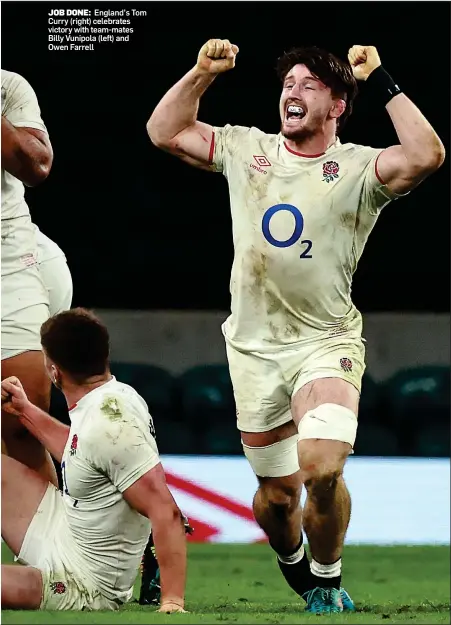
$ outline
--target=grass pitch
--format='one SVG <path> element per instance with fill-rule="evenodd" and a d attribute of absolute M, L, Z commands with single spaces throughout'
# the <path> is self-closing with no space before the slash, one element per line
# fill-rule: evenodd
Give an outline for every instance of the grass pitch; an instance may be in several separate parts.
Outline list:
<path fill-rule="evenodd" d="M 54 624 L 106 624 L 177 623 L 196 624 L 225 622 L 242 624 L 253 623 L 287 624 L 318 622 L 318 618 L 329 623 L 421 623 L 425 624 L 450 623 L 450 548 L 443 546 L 407 547 L 384 547 L 350 546 L 345 549 L 343 584 L 357 604 L 357 613 L 318 617 L 304 613 L 304 603 L 284 583 L 272 553 L 266 545 L 232 545 L 190 544 L 188 582 L 186 605 L 189 615 L 165 615 L 156 613 L 154 609 L 130 604 L 118 612 L 48 612 L 2 611 L 1 623 Z M 11 562 L 11 555 L 3 544 L 2 563 Z"/>

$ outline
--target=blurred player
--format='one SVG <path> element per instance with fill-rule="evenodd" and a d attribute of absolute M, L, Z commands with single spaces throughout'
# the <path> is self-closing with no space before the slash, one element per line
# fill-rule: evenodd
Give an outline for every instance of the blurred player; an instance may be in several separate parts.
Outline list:
<path fill-rule="evenodd" d="M 37 260 L 41 276 L 48 293 L 50 314 L 52 316 L 62 311 L 70 309 L 72 301 L 73 291 L 73 286 L 72 279 L 65 255 L 58 245 L 43 233 L 34 225 L 37 243 Z"/>
<path fill-rule="evenodd" d="M 50 382 L 45 370 L 39 335 L 41 324 L 49 317 L 49 298 L 38 267 L 36 257 L 36 236 L 27 204 L 24 198 L 24 186 L 34 186 L 45 180 L 50 171 L 53 158 L 52 149 L 35 94 L 28 82 L 18 74 L 3 70 L 1 88 L 2 110 L 1 151 L 2 157 L 1 240 L 1 274 L 2 278 L 1 301 L 2 314 L 1 339 L 2 379 L 14 375 L 19 377 L 31 402 L 44 410 L 48 410 L 50 398 Z M 57 478 L 52 461 L 42 446 L 18 421 L 7 414 L 2 414 L 2 450 L 6 449 L 9 455 L 33 468 L 56 484 Z"/>
<path fill-rule="evenodd" d="M 277 135 L 239 126 L 213 127 L 196 119 L 201 96 L 219 74 L 233 68 L 238 48 L 227 40 L 215 39 L 202 46 L 196 64 L 161 100 L 148 122 L 148 134 L 155 145 L 200 168 L 222 172 L 229 181 L 235 252 L 231 281 L 231 315 L 223 326 L 244 451 L 260 483 L 253 505 L 256 520 L 268 536 L 288 584 L 306 600 L 308 612 L 323 613 L 355 609 L 350 597 L 341 587 L 341 553 L 350 515 L 350 497 L 341 474 L 356 437 L 358 403 L 364 364 L 361 316 L 351 301 L 351 280 L 367 239 L 383 207 L 398 196 L 407 193 L 440 167 L 444 159 L 444 146 L 427 120 L 384 70 L 374 46 L 354 46 L 349 52 L 349 64 L 318 48 L 295 49 L 279 60 L 279 75 L 283 84 L 280 100 L 281 132 Z M 367 81 L 365 89 L 389 113 L 400 143 L 384 150 L 340 142 L 336 136 L 350 114 L 356 91 L 356 80 Z M 303 547 L 301 526 L 307 535 L 312 558 L 310 566 Z M 253 98 L 244 105 L 262 107 L 261 93 L 256 85 Z M 307 488 L 307 500 L 303 512 L 300 508 L 301 485 Z"/>
<path fill-rule="evenodd" d="M 145 402 L 131 387 L 115 380 L 109 369 L 109 337 L 106 327 L 89 311 L 77 308 L 52 317 L 43 324 L 41 333 L 46 369 L 51 380 L 63 393 L 70 408 L 71 428 L 54 419 L 30 402 L 18 378 L 14 376 L 2 381 L 2 406 L 22 423 L 62 465 L 63 493 L 37 473 L 12 458 L 2 455 L 2 537 L 24 566 L 2 566 L 2 609 L 114 610 L 131 599 L 139 564 L 149 537 L 151 525 L 160 568 L 162 597 L 160 610 L 164 612 L 183 612 L 186 569 L 186 546 L 184 525 L 178 508 L 167 486 L 154 437 L 153 423 Z"/>

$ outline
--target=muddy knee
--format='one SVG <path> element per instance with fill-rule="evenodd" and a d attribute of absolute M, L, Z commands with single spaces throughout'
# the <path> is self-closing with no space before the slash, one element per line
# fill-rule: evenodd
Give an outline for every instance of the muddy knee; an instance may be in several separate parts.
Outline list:
<path fill-rule="evenodd" d="M 305 479 L 304 483 L 310 496 L 321 497 L 327 496 L 328 493 L 335 490 L 339 480 L 342 475 L 342 470 L 340 469 L 325 468 L 322 470 L 314 471 Z"/>
<path fill-rule="evenodd" d="M 299 508 L 300 494 L 300 489 L 295 485 L 283 483 L 283 480 L 272 480 L 268 481 L 261 479 L 259 489 L 256 496 L 259 497 L 272 517 L 281 521 L 285 520 L 293 514 Z"/>

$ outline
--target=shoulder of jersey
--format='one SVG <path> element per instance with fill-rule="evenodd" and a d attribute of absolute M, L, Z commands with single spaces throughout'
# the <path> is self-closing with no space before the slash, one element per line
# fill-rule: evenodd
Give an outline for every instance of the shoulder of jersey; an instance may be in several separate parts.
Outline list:
<path fill-rule="evenodd" d="M 13 83 L 27 82 L 24 77 L 17 73 L 2 69 L 1 71 L 1 75 L 2 87 L 7 88 Z"/>
<path fill-rule="evenodd" d="M 116 380 L 114 385 L 106 388 L 102 394 L 102 401 L 109 396 L 113 397 L 117 397 L 119 401 L 123 402 L 129 406 L 133 405 L 136 410 L 138 404 L 147 409 L 147 405 L 144 400 L 135 388 L 128 384 L 121 382 L 120 380 Z"/>
<path fill-rule="evenodd" d="M 250 143 L 255 143 L 263 153 L 267 153 L 273 147 L 277 146 L 278 140 L 278 134 L 269 134 L 264 132 L 258 128 L 254 127 L 250 127 L 246 129 L 248 133 L 248 139 Z"/>
<path fill-rule="evenodd" d="M 341 145 L 340 145 L 335 153 L 336 156 L 343 156 L 350 159 L 363 159 L 364 162 L 374 157 L 378 152 L 382 152 L 385 148 L 375 148 L 373 147 L 350 143 L 346 143 Z"/>
<path fill-rule="evenodd" d="M 253 126 L 249 127 L 248 126 L 234 125 L 226 124 L 224 127 L 238 134 L 243 134 L 241 135 L 249 134 L 253 138 L 260 140 L 264 138 L 272 139 L 277 138 L 278 135 L 266 133 L 258 128 Z"/>
<path fill-rule="evenodd" d="M 375 149 L 372 147 L 359 144 L 356 144 L 348 142 L 348 143 L 341 144 L 337 149 L 343 152 L 354 153 L 352 152 L 357 152 Z"/>

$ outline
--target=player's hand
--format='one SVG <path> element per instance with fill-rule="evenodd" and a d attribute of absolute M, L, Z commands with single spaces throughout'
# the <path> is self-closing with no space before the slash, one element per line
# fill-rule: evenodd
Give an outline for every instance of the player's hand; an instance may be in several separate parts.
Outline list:
<path fill-rule="evenodd" d="M 158 612 L 169 614 L 174 613 L 186 613 L 186 610 L 180 605 L 176 603 L 170 602 L 166 602 L 161 605 L 161 606 Z"/>
<path fill-rule="evenodd" d="M 21 383 L 17 377 L 13 376 L 4 379 L 1 383 L 1 403 L 2 409 L 9 413 L 21 416 L 30 404 L 30 403 Z"/>
<path fill-rule="evenodd" d="M 211 39 L 203 45 L 199 52 L 197 62 L 196 68 L 204 73 L 217 74 L 231 70 L 235 65 L 236 56 L 239 50 L 235 44 L 231 44 L 229 40 Z"/>
<path fill-rule="evenodd" d="M 364 81 L 368 78 L 372 71 L 381 65 L 381 61 L 378 52 L 374 46 L 367 46 L 355 45 L 349 49 L 348 55 L 348 59 L 352 69 L 354 77 L 358 80 Z"/>

